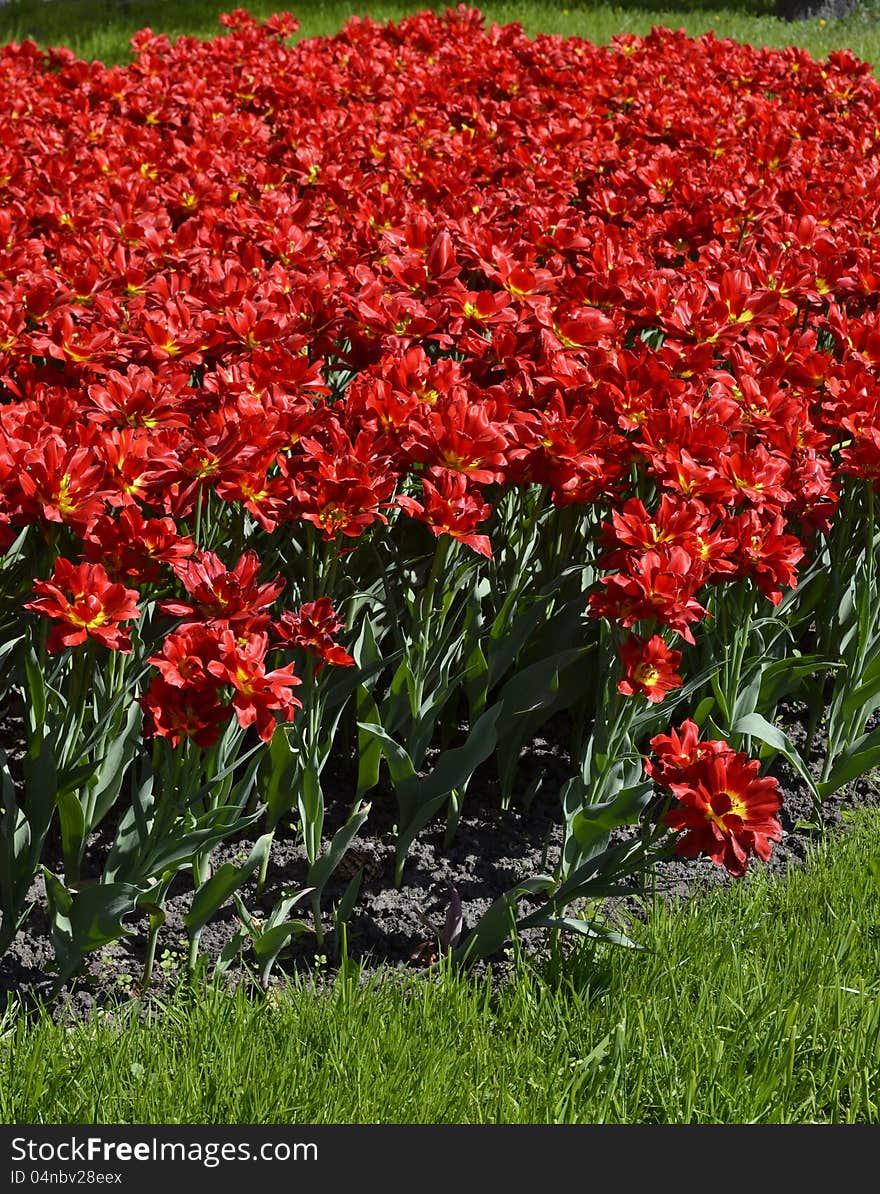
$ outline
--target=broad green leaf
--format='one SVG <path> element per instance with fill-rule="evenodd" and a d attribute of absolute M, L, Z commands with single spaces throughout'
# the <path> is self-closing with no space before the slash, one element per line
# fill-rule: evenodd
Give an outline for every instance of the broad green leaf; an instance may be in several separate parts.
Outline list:
<path fill-rule="evenodd" d="M 356 812 L 349 819 L 334 835 L 325 854 L 318 858 L 309 869 L 306 883 L 319 895 L 369 815 L 371 805 L 365 804 Z"/>
<path fill-rule="evenodd" d="M 324 818 L 324 807 L 323 792 L 317 767 L 306 765 L 301 770 L 298 777 L 297 802 L 300 815 L 307 857 L 310 863 L 314 863 L 320 853 L 320 849 Z"/>
<path fill-rule="evenodd" d="M 840 670 L 844 665 L 839 661 L 833 661 L 818 655 L 810 655 L 777 660 L 764 666 L 761 677 L 761 689 L 758 708 L 773 708 L 785 696 L 797 691 L 799 681 L 806 677 L 812 677 L 825 672 Z"/>
<path fill-rule="evenodd" d="M 478 642 L 472 649 L 465 662 L 465 673 L 463 683 L 465 695 L 472 720 L 479 716 L 486 706 L 488 678 L 488 664 L 482 645 Z"/>
<path fill-rule="evenodd" d="M 31 826 L 17 803 L 13 782 L 9 773 L 6 755 L 0 750 L 0 769 L 2 776 L 0 819 L 0 957 L 12 942 L 28 910 L 27 895 L 38 867 L 38 857 L 42 840 L 32 849 Z"/>
<path fill-rule="evenodd" d="M 313 888 L 306 887 L 292 892 L 288 891 L 277 901 L 270 914 L 263 923 L 263 931 L 285 922 L 291 909 L 304 898 L 313 894 Z M 237 895 L 233 897 L 241 916 L 243 912 L 240 897 Z M 250 923 L 247 917 L 243 917 L 246 923 Z"/>
<path fill-rule="evenodd" d="M 558 710 L 571 708 L 583 691 L 584 683 L 583 665 L 587 660 L 581 658 L 569 661 L 560 671 L 553 673 L 542 697 L 534 700 L 532 709 L 506 721 L 499 728 L 499 737 L 497 753 L 499 759 L 502 796 L 505 801 L 510 799 L 518 776 L 520 755 L 523 746 L 534 739 L 542 727 Z"/>
<path fill-rule="evenodd" d="M 555 881 L 550 875 L 539 875 L 523 881 L 496 899 L 474 928 L 453 952 L 453 961 L 463 963 L 490 956 L 498 951 L 515 930 L 517 921 L 517 909 L 520 902 L 525 896 L 545 895 L 554 889 Z"/>
<path fill-rule="evenodd" d="M 571 821 L 571 831 L 584 858 L 589 857 L 599 844 L 606 842 L 613 829 L 637 822 L 649 801 L 655 785 L 650 781 L 645 781 L 631 787 L 623 788 L 610 798 L 598 804 L 585 803 Z"/>
<path fill-rule="evenodd" d="M 612 929 L 607 925 L 600 922 L 569 916 L 547 916 L 530 922 L 530 927 L 541 927 L 553 930 L 560 930 L 577 934 L 634 950 L 645 950 L 644 946 L 637 944 L 622 932 Z"/>
<path fill-rule="evenodd" d="M 244 864 L 237 866 L 232 863 L 224 863 L 216 871 L 195 893 L 190 911 L 184 918 L 184 923 L 191 934 L 198 932 L 219 909 L 223 906 L 233 893 L 243 886 L 262 863 L 270 848 L 273 836 L 271 832 L 263 835 L 258 839 Z"/>
<path fill-rule="evenodd" d="M 363 868 L 359 868 L 352 877 L 334 911 L 334 924 L 338 933 L 341 925 L 346 924 L 350 918 L 360 892 L 363 878 Z"/>
<path fill-rule="evenodd" d="M 491 629 L 489 639 L 486 645 L 488 665 L 488 678 L 487 683 L 490 690 L 502 679 L 512 665 L 517 655 L 545 615 L 549 597 L 544 597 L 516 617 L 509 626 L 503 609 L 497 617 Z"/>
<path fill-rule="evenodd" d="M 416 773 L 411 759 L 407 751 L 396 742 L 384 729 L 379 723 L 367 723 L 358 721 L 358 728 L 373 738 L 379 743 L 389 768 L 391 779 L 395 787 L 414 777 Z"/>
<path fill-rule="evenodd" d="M 97 763 L 87 762 L 73 767 L 66 767 L 58 773 L 58 788 L 59 796 L 64 793 L 72 793 L 79 799 L 79 795 L 82 791 L 95 776 L 97 771 Z"/>
<path fill-rule="evenodd" d="M 731 711 L 719 680 L 717 671 L 713 671 L 710 678 L 715 699 L 722 719 L 725 724 L 729 724 L 731 720 Z"/>
<path fill-rule="evenodd" d="M 401 823 L 398 829 L 395 845 L 395 886 L 400 886 L 406 859 L 411 845 L 418 833 L 433 819 L 448 800 L 449 792 L 428 797 L 408 798 L 406 809 L 401 806 Z"/>
<path fill-rule="evenodd" d="M 32 647 L 25 655 L 25 667 L 28 690 L 28 713 L 30 729 L 30 740 L 29 754 L 35 754 L 44 735 L 47 709 L 47 692 L 44 674 L 35 651 Z"/>
<path fill-rule="evenodd" d="M 382 706 L 383 722 L 393 732 L 410 720 L 414 720 L 419 715 L 419 703 L 416 692 L 416 682 L 413 669 L 405 656 L 394 673 Z"/>
<path fill-rule="evenodd" d="M 71 791 L 58 792 L 57 804 L 64 860 L 65 876 L 68 882 L 77 877 L 79 873 L 79 864 L 86 835 L 86 824 L 84 810 L 78 797 Z"/>
<path fill-rule="evenodd" d="M 4 640 L 0 647 L 0 662 L 15 650 L 19 643 L 23 642 L 25 638 L 25 634 L 20 634 Z"/>
<path fill-rule="evenodd" d="M 755 737 L 783 755 L 807 786 L 816 802 L 821 799 L 820 793 L 815 781 L 806 764 L 786 734 L 778 727 L 773 725 L 758 713 L 752 713 L 736 722 L 733 728 L 734 733 Z"/>
<path fill-rule="evenodd" d="M 301 920 L 294 920 L 272 927 L 252 939 L 252 949 L 258 962 L 260 981 L 265 986 L 278 955 L 292 937 L 301 935 L 314 931 L 309 924 Z"/>
<path fill-rule="evenodd" d="M 33 840 L 41 842 L 47 831 L 55 809 L 57 793 L 57 774 L 54 754 L 50 740 L 46 739 L 40 742 L 36 758 L 26 757 L 24 764 L 25 779 L 24 790 L 24 810 L 31 827 Z"/>
<path fill-rule="evenodd" d="M 195 855 L 209 850 L 233 834 L 244 830 L 262 818 L 262 810 L 243 816 L 238 808 L 233 806 L 223 806 L 205 814 L 196 820 L 192 828 L 180 829 L 158 841 L 134 869 L 133 880 L 146 880 L 157 876 L 172 868 L 178 870 L 192 863 Z"/>
<path fill-rule="evenodd" d="M 222 949 L 213 970 L 213 974 L 218 977 L 226 973 L 229 967 L 238 957 L 248 936 L 248 929 L 238 929 Z"/>
<path fill-rule="evenodd" d="M 558 691 L 559 673 L 584 657 L 591 648 L 588 646 L 567 650 L 538 661 L 514 675 L 502 688 L 498 700 L 504 712 L 500 729 L 504 731 L 507 722 L 526 713 L 550 704 Z"/>
<path fill-rule="evenodd" d="M 697 726 L 702 726 L 705 720 L 712 712 L 716 703 L 714 696 L 707 696 L 697 707 L 694 711 L 691 718 Z"/>
<path fill-rule="evenodd" d="M 359 799 L 378 785 L 383 754 L 381 742 L 372 731 L 363 730 L 360 723 L 375 726 L 380 725 L 379 711 L 371 694 L 362 684 L 357 690 L 358 759 L 357 798 Z"/>
<path fill-rule="evenodd" d="M 351 651 L 353 657 L 356 661 L 357 667 L 360 671 L 372 668 L 379 664 L 384 664 L 383 655 L 378 646 L 370 617 L 365 615 L 362 621 L 361 629 Z"/>
<path fill-rule="evenodd" d="M 59 981 L 64 981 L 78 970 L 85 954 L 111 942 L 132 934 L 122 922 L 137 911 L 139 898 L 144 888 L 124 883 L 101 884 L 97 883 L 72 892 L 51 872 L 43 868 L 51 920 L 50 933 L 59 969 Z"/>
<path fill-rule="evenodd" d="M 863 729 L 872 713 L 880 706 L 880 675 L 874 675 L 871 679 L 861 683 L 851 692 L 845 696 L 841 705 L 841 711 L 844 718 L 857 718 L 860 724 L 858 728 Z"/>
<path fill-rule="evenodd" d="M 495 705 L 483 713 L 473 725 L 464 743 L 460 746 L 443 751 L 429 775 L 423 779 L 416 776 L 408 780 L 406 790 L 417 795 L 419 800 L 426 800 L 441 795 L 446 796 L 454 789 L 462 787 L 469 781 L 476 769 L 494 751 L 496 740 L 496 726 L 501 714 L 501 706 Z"/>
<path fill-rule="evenodd" d="M 562 909 L 578 898 L 603 896 L 614 892 L 625 894 L 618 885 L 643 871 L 652 862 L 652 856 L 645 852 L 644 845 L 638 838 L 611 846 L 587 858 L 565 877 L 564 881 L 554 894 L 553 903 L 555 908 Z"/>
<path fill-rule="evenodd" d="M 745 672 L 735 695 L 731 718 L 735 722 L 755 712 L 757 708 L 762 686 L 762 675 L 760 666 L 755 666 Z"/>
<path fill-rule="evenodd" d="M 105 865 L 104 878 L 107 882 L 130 879 L 138 864 L 139 855 L 147 846 L 152 825 L 155 801 L 154 790 L 154 777 L 152 769 L 146 768 L 139 783 L 133 785 L 131 804 L 121 818 Z"/>
<path fill-rule="evenodd" d="M 261 793 L 267 809 L 267 823 L 270 828 L 278 824 L 282 817 L 290 811 L 296 802 L 296 776 L 300 763 L 299 746 L 292 741 L 293 730 L 285 726 L 279 726 L 273 735 L 260 769 Z"/>
<path fill-rule="evenodd" d="M 819 782 L 816 786 L 819 797 L 823 799 L 832 794 L 848 783 L 869 773 L 880 765 L 880 727 L 857 739 L 838 759 L 833 766 L 827 780 Z"/>
<path fill-rule="evenodd" d="M 99 825 L 118 797 L 125 775 L 139 744 L 142 721 L 142 711 L 137 702 L 132 700 L 127 712 L 124 723 L 109 745 L 97 772 L 96 780 L 89 794 L 91 813 L 89 820 L 89 832 Z"/>

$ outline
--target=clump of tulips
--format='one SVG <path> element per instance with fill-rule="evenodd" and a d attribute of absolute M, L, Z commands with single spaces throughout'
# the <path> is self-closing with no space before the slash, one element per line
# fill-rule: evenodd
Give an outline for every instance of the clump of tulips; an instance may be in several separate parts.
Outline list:
<path fill-rule="evenodd" d="M 566 715 L 571 773 L 558 795 L 565 843 L 545 874 L 524 876 L 454 948 L 459 959 L 492 953 L 517 925 L 614 937 L 594 908 L 672 849 L 742 873 L 780 839 L 780 787 L 766 768 L 782 757 L 820 801 L 880 761 L 880 738 L 869 722 L 880 701 L 880 635 L 874 497 L 880 475 L 880 146 L 875 125 L 880 92 L 867 67 L 845 52 L 818 63 L 799 50 L 770 51 L 660 30 L 600 46 L 491 26 L 465 7 L 384 26 L 355 18 L 337 37 L 292 43 L 297 21 L 283 13 L 261 24 L 237 9 L 212 42 L 137 34 L 130 66 L 109 68 L 27 42 L 0 50 L 0 654 L 4 700 L 25 703 L 25 761 L 1 760 L 0 950 L 8 947 L 32 908 L 34 875 L 42 873 L 61 982 L 80 971 L 85 955 L 148 918 L 147 980 L 172 888 L 191 881 L 190 964 L 196 965 L 203 926 L 230 902 L 239 925 L 217 968 L 249 948 L 264 979 L 293 937 L 335 933 L 359 899 L 359 871 L 330 910 L 325 889 L 379 800 L 395 803 L 397 883 L 416 834 L 440 816 L 453 838 L 473 777 L 495 769 L 504 805 L 526 799 L 517 760 L 545 724 Z M 292 824 L 303 840 L 302 874 L 268 912 L 252 903 L 268 881 L 275 835 Z M 811 733 L 800 754 L 775 719 L 782 700 L 802 702 Z M 329 759 L 345 759 L 352 777 L 345 808 L 328 807 L 322 776 Z M 216 865 L 217 846 L 246 837 L 247 861 Z M 87 846 L 103 834 L 102 869 L 83 872 Z"/>

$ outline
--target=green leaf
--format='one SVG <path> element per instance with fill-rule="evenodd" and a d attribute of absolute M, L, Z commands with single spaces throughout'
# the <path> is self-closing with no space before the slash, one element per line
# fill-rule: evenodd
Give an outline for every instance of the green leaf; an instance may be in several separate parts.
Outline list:
<path fill-rule="evenodd" d="M 365 615 L 363 619 L 360 632 L 351 652 L 360 671 L 371 669 L 385 662 L 382 653 L 379 649 L 373 629 L 371 619 Z"/>
<path fill-rule="evenodd" d="M 383 706 L 385 711 L 384 722 L 394 731 L 411 719 L 415 720 L 420 712 L 417 698 L 415 676 L 405 656 L 398 666 L 392 678 Z"/>
<path fill-rule="evenodd" d="M 647 852 L 644 844 L 639 838 L 610 846 L 598 853 L 592 854 L 567 875 L 553 897 L 554 907 L 560 910 L 579 898 L 604 896 L 612 893 L 627 894 L 620 886 L 621 880 L 629 879 L 645 870 L 651 863 L 656 855 Z"/>
<path fill-rule="evenodd" d="M 383 755 L 388 765 L 392 783 L 395 787 L 416 776 L 416 772 L 408 752 L 395 741 L 384 729 L 380 724 L 357 721 L 358 728 L 379 743 Z"/>
<path fill-rule="evenodd" d="M 735 722 L 755 712 L 757 708 L 762 688 L 762 672 L 760 666 L 753 666 L 741 681 L 735 696 L 731 719 Z"/>
<path fill-rule="evenodd" d="M 717 670 L 712 672 L 710 679 L 715 699 L 718 706 L 723 722 L 729 725 L 731 718 L 731 713 L 726 698 L 719 681 Z"/>
<path fill-rule="evenodd" d="M 221 951 L 213 970 L 214 976 L 222 976 L 239 955 L 248 935 L 248 931 L 245 927 L 236 931 Z"/>
<path fill-rule="evenodd" d="M 371 693 L 362 685 L 357 688 L 356 711 L 358 727 L 358 773 L 356 795 L 358 800 L 378 785 L 383 754 L 381 742 L 372 731 L 363 729 L 361 723 L 377 727 L 381 722 L 378 709 Z"/>
<path fill-rule="evenodd" d="M 26 636 L 24 633 L 4 640 L 0 648 L 0 662 L 2 662 L 8 655 L 12 653 L 19 643 L 23 642 Z"/>
<path fill-rule="evenodd" d="M 761 690 L 758 704 L 760 708 L 772 708 L 785 696 L 797 691 L 799 681 L 806 677 L 813 677 L 821 673 L 839 670 L 844 666 L 841 662 L 830 660 L 818 655 L 810 655 L 793 658 L 787 657 L 764 666 L 761 677 Z"/>
<path fill-rule="evenodd" d="M 48 829 L 56 805 L 57 789 L 57 774 L 55 758 L 51 742 L 47 739 L 40 742 L 36 757 L 26 757 L 24 764 L 25 779 L 24 792 L 24 811 L 32 830 L 32 840 L 42 842 Z"/>
<path fill-rule="evenodd" d="M 27 895 L 38 866 L 38 860 L 42 839 L 32 848 L 31 828 L 23 812 L 18 806 L 13 782 L 9 770 L 6 755 L 0 750 L 0 769 L 2 776 L 0 819 L 0 921 L 0 957 L 12 942 L 28 910 Z"/>
<path fill-rule="evenodd" d="M 406 859 L 411 845 L 417 835 L 433 818 L 448 800 L 449 792 L 424 798 L 414 798 L 409 796 L 405 812 L 401 808 L 401 821 L 395 843 L 395 869 L 394 880 L 395 886 L 400 886 Z"/>
<path fill-rule="evenodd" d="M 347 885 L 345 890 L 334 911 L 334 924 L 338 933 L 341 925 L 346 924 L 349 920 L 359 894 L 363 878 L 363 868 L 359 868 L 355 873 Z"/>
<path fill-rule="evenodd" d="M 400 818 L 396 847 L 396 861 L 395 882 L 399 884 L 404 861 L 410 845 L 416 835 L 438 811 L 453 790 L 465 788 L 479 764 L 493 753 L 497 742 L 496 724 L 501 714 L 501 705 L 497 704 L 483 713 L 471 729 L 463 745 L 443 751 L 430 775 L 423 778 L 413 775 L 395 787 L 400 809 Z"/>
<path fill-rule="evenodd" d="M 501 706 L 497 704 L 481 715 L 471 728 L 465 742 L 460 746 L 442 752 L 430 774 L 423 779 L 417 776 L 408 777 L 405 783 L 405 794 L 417 802 L 431 799 L 435 796 L 446 796 L 455 789 L 466 785 L 479 765 L 493 753 L 496 741 L 496 725 L 501 715 Z"/>
<path fill-rule="evenodd" d="M 566 668 L 583 659 L 593 646 L 588 646 L 566 650 L 540 660 L 516 673 L 501 689 L 499 700 L 503 710 L 502 731 L 509 721 L 526 713 L 551 704 L 559 690 L 559 674 Z"/>
<path fill-rule="evenodd" d="M 105 866 L 104 877 L 107 882 L 130 879 L 137 866 L 140 854 L 147 845 L 152 824 L 155 801 L 154 788 L 154 777 L 151 767 L 147 764 L 144 768 L 139 783 L 133 785 L 131 804 L 120 820 Z"/>
<path fill-rule="evenodd" d="M 516 927 L 518 903 L 526 896 L 547 894 L 555 888 L 555 880 L 550 875 L 538 875 L 521 882 L 496 899 L 474 928 L 453 952 L 453 961 L 462 963 L 490 956 L 500 950 Z"/>
<path fill-rule="evenodd" d="M 30 730 L 30 739 L 29 754 L 34 753 L 38 750 L 44 734 L 47 710 L 47 692 L 44 674 L 35 651 L 32 647 L 25 655 L 25 668 L 28 690 L 28 711 Z"/>
<path fill-rule="evenodd" d="M 692 719 L 697 726 L 702 726 L 705 720 L 712 712 L 716 703 L 714 696 L 708 696 L 701 701 L 692 715 Z"/>
<path fill-rule="evenodd" d="M 65 980 L 78 970 L 85 954 L 113 941 L 133 934 L 123 923 L 124 919 L 137 911 L 139 898 L 144 888 L 125 883 L 93 884 L 74 892 L 67 888 L 54 874 L 44 867 L 43 871 L 51 920 L 50 933 L 59 969 L 59 982 Z"/>
<path fill-rule="evenodd" d="M 308 870 L 307 884 L 319 895 L 369 815 L 371 805 L 365 804 L 356 812 L 349 819 L 334 835 L 325 854 L 317 859 Z"/>
<path fill-rule="evenodd" d="M 198 932 L 219 909 L 224 905 L 231 895 L 241 887 L 259 867 L 270 849 L 273 834 L 269 832 L 261 836 L 254 845 L 246 862 L 240 866 L 229 863 L 222 864 L 211 877 L 195 892 L 190 911 L 184 918 L 184 924 L 191 934 Z"/>
<path fill-rule="evenodd" d="M 65 767 L 58 775 L 58 786 L 59 796 L 63 793 L 72 793 L 76 795 L 81 792 L 96 775 L 97 765 L 91 762 L 86 762 L 73 767 Z"/>
<path fill-rule="evenodd" d="M 59 791 L 57 803 L 63 851 L 65 874 L 68 881 L 79 874 L 79 864 L 86 835 L 86 823 L 84 810 L 78 797 L 72 791 Z"/>
<path fill-rule="evenodd" d="M 751 736 L 765 743 L 784 757 L 804 782 L 817 802 L 821 799 L 820 791 L 806 764 L 786 734 L 780 729 L 769 722 L 759 713 L 752 713 L 738 720 L 733 728 L 733 733 Z"/>
<path fill-rule="evenodd" d="M 252 939 L 252 949 L 259 965 L 260 982 L 265 986 L 278 956 L 291 937 L 302 935 L 313 931 L 311 926 L 302 920 L 292 920 L 268 929 Z"/>
<path fill-rule="evenodd" d="M 580 849 L 578 853 L 580 858 L 587 859 L 599 846 L 604 847 L 613 829 L 637 822 L 648 803 L 655 787 L 651 781 L 644 782 L 621 789 L 611 799 L 595 804 L 585 803 L 570 821 L 570 829 Z"/>
<path fill-rule="evenodd" d="M 497 616 L 491 630 L 487 645 L 488 657 L 488 671 L 487 684 L 490 691 L 508 671 L 517 655 L 545 615 L 550 596 L 546 596 L 535 602 L 532 606 L 516 616 L 512 624 L 508 625 L 504 610 Z"/>
<path fill-rule="evenodd" d="M 880 727 L 861 736 L 839 757 L 832 768 L 827 780 L 820 782 L 816 785 L 818 796 L 822 799 L 832 794 L 848 783 L 869 773 L 880 765 Z"/>
<path fill-rule="evenodd" d="M 478 641 L 471 651 L 465 662 L 465 673 L 463 683 L 465 695 L 470 712 L 471 720 L 479 716 L 486 706 L 488 675 L 488 663 L 481 644 Z"/>
<path fill-rule="evenodd" d="M 503 799 L 509 800 L 515 784 L 522 745 L 533 738 L 554 713 L 560 709 L 572 707 L 584 688 L 583 663 L 593 646 L 558 653 L 531 665 L 515 675 L 502 688 L 498 699 L 502 706 L 502 716 L 498 728 L 498 745 L 499 773 Z"/>
<path fill-rule="evenodd" d="M 89 794 L 91 813 L 89 820 L 89 831 L 93 830 L 103 819 L 118 797 L 127 769 L 130 765 L 138 747 L 142 722 L 142 710 L 136 701 L 132 701 L 128 709 L 123 726 L 114 736 L 98 768 L 95 782 Z"/>
<path fill-rule="evenodd" d="M 267 809 L 267 823 L 270 828 L 276 825 L 293 807 L 296 802 L 295 778 L 300 762 L 299 748 L 291 742 L 291 730 L 284 726 L 279 726 L 272 737 L 261 768 L 261 793 Z"/>
<path fill-rule="evenodd" d="M 317 859 L 320 849 L 324 818 L 324 801 L 319 771 L 315 765 L 307 765 L 301 769 L 298 777 L 297 802 L 300 815 L 307 858 L 311 864 Z"/>
<path fill-rule="evenodd" d="M 634 950 L 644 950 L 645 946 L 637 944 L 621 932 L 612 929 L 603 923 L 570 916 L 547 916 L 530 922 L 530 927 L 539 927 L 570 932 Z"/>
<path fill-rule="evenodd" d="M 313 894 L 313 888 L 306 887 L 301 889 L 287 892 L 277 901 L 268 918 L 264 921 L 263 928 L 267 929 L 283 923 L 287 918 L 291 909 L 304 898 Z M 236 896 L 236 902 L 240 898 Z"/>
<path fill-rule="evenodd" d="M 859 729 L 863 729 L 870 716 L 880 704 L 880 675 L 875 674 L 865 682 L 860 683 L 853 691 L 846 695 L 842 703 L 841 709 L 843 717 L 847 719 L 855 717 L 859 720 Z"/>
<path fill-rule="evenodd" d="M 133 878 L 146 880 L 162 874 L 169 869 L 178 870 L 192 863 L 195 855 L 209 850 L 233 834 L 247 828 L 262 818 L 262 810 L 243 816 L 237 806 L 222 806 L 199 817 L 190 828 L 176 830 L 155 843 L 152 850 L 140 859 Z"/>

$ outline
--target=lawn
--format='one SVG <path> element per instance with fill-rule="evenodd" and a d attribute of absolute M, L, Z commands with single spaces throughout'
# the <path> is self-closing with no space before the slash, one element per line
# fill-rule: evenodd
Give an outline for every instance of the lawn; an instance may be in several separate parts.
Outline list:
<path fill-rule="evenodd" d="M 741 4 L 693 0 L 673 5 L 626 0 L 613 6 L 574 0 L 561 3 L 539 0 L 499 3 L 492 0 L 479 6 L 488 19 L 501 24 L 518 20 L 531 36 L 540 32 L 582 37 L 603 44 L 619 33 L 647 34 L 654 25 L 681 28 L 695 36 L 713 29 L 717 35 L 756 45 L 779 47 L 795 44 L 820 57 L 835 49 L 848 48 L 871 64 L 880 60 L 877 0 L 867 0 L 851 18 L 830 22 L 820 20 L 790 24 L 773 17 L 769 0 L 746 0 Z M 129 36 L 145 26 L 172 36 L 183 34 L 205 38 L 217 33 L 217 15 L 237 6 L 229 0 L 35 0 L 12 0 L 0 12 L 0 41 L 32 37 L 44 44 L 65 44 L 86 59 L 96 58 L 107 63 L 127 61 Z M 284 5 L 274 0 L 254 0 L 243 6 L 259 18 L 287 8 L 300 20 L 299 37 L 325 36 L 337 32 L 352 13 L 367 14 L 378 20 L 397 20 L 409 13 L 431 8 L 442 12 L 448 4 L 374 0 L 356 5 L 347 0 L 305 0 Z"/>
<path fill-rule="evenodd" d="M 757 873 L 745 882 L 674 907 L 661 904 L 631 930 L 646 952 L 602 948 L 540 965 L 511 953 L 511 975 L 503 982 L 445 971 L 410 977 L 391 971 L 361 984 L 355 970 L 315 989 L 303 979 L 263 1000 L 219 989 L 182 988 L 164 1004 L 127 1003 L 89 1022 L 71 1025 L 9 1009 L 0 1041 L 0 1121 L 26 1123 L 591 1123 L 880 1123 L 880 896 L 871 883 L 870 864 L 880 856 L 880 812 L 855 817 L 846 836 L 812 849 L 806 867 L 782 881 Z"/>

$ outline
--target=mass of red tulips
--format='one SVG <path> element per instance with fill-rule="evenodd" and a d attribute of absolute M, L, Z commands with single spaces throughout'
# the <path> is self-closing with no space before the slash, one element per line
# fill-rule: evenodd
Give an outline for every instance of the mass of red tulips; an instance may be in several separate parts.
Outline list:
<path fill-rule="evenodd" d="M 294 43 L 295 18 L 231 12 L 213 41 L 137 34 L 130 66 L 108 67 L 26 42 L 0 49 L 0 643 L 5 701 L 24 705 L 25 762 L 6 763 L 0 845 L 0 947 L 7 948 L 32 904 L 31 882 L 42 867 L 61 979 L 138 917 L 149 918 L 148 974 L 166 896 L 180 875 L 193 876 L 192 959 L 207 917 L 232 900 L 265 974 L 292 936 L 329 931 L 325 886 L 377 800 L 397 802 L 397 880 L 415 834 L 443 813 L 452 837 L 473 775 L 497 774 L 503 803 L 527 801 L 516 760 L 542 727 L 563 725 L 572 777 L 560 792 L 564 847 L 548 875 L 526 876 L 459 948 L 463 957 L 493 951 L 516 923 L 602 933 L 594 903 L 669 851 L 704 855 L 739 876 L 781 836 L 779 765 L 820 800 L 880 760 L 870 718 L 880 702 L 880 636 L 874 495 L 880 476 L 880 84 L 853 55 L 761 49 L 661 30 L 599 46 L 492 25 L 464 7 L 386 26 L 354 18 L 337 37 Z M 290 824 L 303 837 L 303 876 L 264 922 L 250 916 L 270 868 L 273 835 Z M 347 800 L 327 801 L 321 776 L 328 758 L 345 760 L 353 778 Z M 241 835 L 259 839 L 243 867 L 211 864 L 216 845 Z M 800 752 L 777 721 L 780 702 L 799 703 L 810 730 Z M 83 870 L 87 846 L 105 832 L 103 870 Z M 334 925 L 358 900 L 358 876 L 335 905 Z M 312 923 L 288 916 L 297 899 L 312 903 Z"/>

